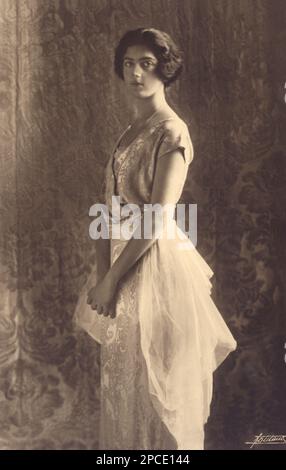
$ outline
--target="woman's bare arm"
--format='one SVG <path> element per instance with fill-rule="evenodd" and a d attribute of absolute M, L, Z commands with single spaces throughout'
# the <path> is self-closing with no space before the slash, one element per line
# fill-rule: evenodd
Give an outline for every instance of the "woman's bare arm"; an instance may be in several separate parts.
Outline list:
<path fill-rule="evenodd" d="M 163 205 L 171 203 L 176 204 L 182 192 L 186 177 L 188 167 L 185 163 L 182 154 L 178 149 L 170 152 L 158 159 L 151 197 L 151 204 L 158 204 Z M 151 228 L 152 237 L 146 239 L 142 238 L 138 239 L 132 238 L 128 241 L 125 247 L 114 263 L 110 268 L 107 274 L 117 283 L 121 278 L 141 257 L 152 245 L 157 238 L 154 234 L 155 230 L 154 219 Z M 140 231 L 143 235 L 143 230 Z"/>
<path fill-rule="evenodd" d="M 110 240 L 108 239 L 98 238 L 96 241 L 96 260 L 97 268 L 98 280 L 102 279 L 107 273 L 109 271 L 110 267 Z"/>

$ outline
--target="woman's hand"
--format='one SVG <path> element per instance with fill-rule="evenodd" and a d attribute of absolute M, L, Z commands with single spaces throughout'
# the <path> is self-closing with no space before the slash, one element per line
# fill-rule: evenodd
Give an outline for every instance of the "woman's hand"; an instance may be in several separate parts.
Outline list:
<path fill-rule="evenodd" d="M 87 298 L 87 304 L 89 304 L 93 310 L 97 310 L 97 313 L 106 316 L 110 315 L 113 319 L 116 314 L 115 307 L 116 303 L 115 300 L 115 296 L 117 288 L 117 281 L 108 273 L 94 286 L 88 291 Z"/>

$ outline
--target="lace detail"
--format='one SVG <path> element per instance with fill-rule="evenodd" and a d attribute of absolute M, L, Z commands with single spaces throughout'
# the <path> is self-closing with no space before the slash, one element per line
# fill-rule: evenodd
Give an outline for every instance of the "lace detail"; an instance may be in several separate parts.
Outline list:
<path fill-rule="evenodd" d="M 154 408 L 148 388 L 148 374 L 140 343 L 140 327 L 138 315 L 138 303 L 137 286 L 140 274 L 138 267 L 132 269 L 129 274 L 122 279 L 119 286 L 117 301 L 117 320 L 105 330 L 105 341 L 101 346 L 101 411 L 99 445 L 99 449 L 133 450 L 138 449 L 177 449 L 176 441 L 170 433 Z"/>
<path fill-rule="evenodd" d="M 128 150 L 128 148 L 122 151 L 117 148 L 115 151 L 114 155 L 113 164 L 113 170 L 115 182 L 115 188 L 114 195 L 119 195 L 117 186 L 117 182 L 120 177 L 120 171 L 119 173 L 120 168 L 122 165 L 126 155 L 125 155 Z"/>

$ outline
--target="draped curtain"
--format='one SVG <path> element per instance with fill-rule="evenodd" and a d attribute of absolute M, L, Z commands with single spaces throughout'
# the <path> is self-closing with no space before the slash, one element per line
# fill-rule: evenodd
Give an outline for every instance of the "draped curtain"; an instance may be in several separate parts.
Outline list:
<path fill-rule="evenodd" d="M 188 124 L 195 152 L 182 198 L 184 202 L 198 204 L 198 249 L 213 269 L 213 298 L 238 342 L 238 348 L 216 372 L 211 416 L 206 427 L 206 449 L 244 449 L 256 434 L 285 434 L 286 351 L 285 347 L 286 213 L 285 88 L 286 74 L 285 43 L 286 9 L 284 0 L 125 0 L 0 0 L 0 383 L 0 449 L 96 449 L 99 405 L 100 347 L 85 333 L 74 333 L 72 318 L 79 292 L 95 261 L 95 246 L 88 233 L 90 223 L 89 208 L 99 200 L 104 168 L 117 136 L 128 123 L 123 83 L 113 73 L 113 53 L 118 40 L 126 30 L 144 26 L 162 29 L 171 34 L 186 55 L 183 76 L 167 91 L 167 100 Z"/>

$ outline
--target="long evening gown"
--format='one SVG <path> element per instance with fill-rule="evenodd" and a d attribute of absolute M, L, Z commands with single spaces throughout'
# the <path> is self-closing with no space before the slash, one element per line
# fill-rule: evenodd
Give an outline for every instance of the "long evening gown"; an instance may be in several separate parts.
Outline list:
<path fill-rule="evenodd" d="M 211 297 L 211 285 L 212 270 L 174 219 L 172 219 L 175 236 L 172 240 L 164 235 L 156 240 L 128 272 L 120 280 L 116 297 L 116 318 L 100 316 L 86 303 L 88 290 L 97 283 L 97 265 L 93 270 L 80 294 L 74 317 L 75 326 L 85 330 L 101 345 L 101 405 L 99 429 L 99 449 L 110 449 L 191 450 L 204 448 L 204 426 L 209 416 L 212 394 L 213 372 L 236 346 L 236 342 Z M 137 137 L 123 150 L 118 149 L 123 133 L 119 138 L 107 164 L 105 176 L 105 201 L 111 214 L 111 197 L 119 194 L 121 203 L 135 203 L 144 211 L 144 203 L 150 203 L 152 187 L 157 161 L 173 149 L 181 149 L 186 166 L 192 162 L 192 143 L 186 123 L 176 115 L 166 119 L 151 119 Z M 122 237 L 111 239 L 111 264 L 118 257 L 128 241 Z M 115 225 L 123 221 L 132 226 L 128 218 L 120 216 L 112 219 Z"/>

